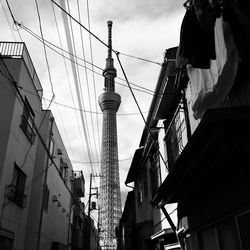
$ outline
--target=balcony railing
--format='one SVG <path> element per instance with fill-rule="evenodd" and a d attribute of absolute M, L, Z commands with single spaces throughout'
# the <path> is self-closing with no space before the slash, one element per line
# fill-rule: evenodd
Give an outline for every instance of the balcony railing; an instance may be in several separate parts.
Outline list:
<path fill-rule="evenodd" d="M 82 221 L 84 220 L 84 216 L 83 212 L 85 209 L 84 203 L 80 202 L 82 203 L 79 203 L 79 204 L 75 206 L 74 211 L 74 216 L 80 217 Z"/>
<path fill-rule="evenodd" d="M 180 104 L 171 122 L 166 130 L 165 138 L 164 139 L 167 157 L 167 168 L 168 172 L 172 170 L 171 169 L 186 145 L 188 140 L 187 137 L 187 126 L 182 104 L 181 106 Z"/>
<path fill-rule="evenodd" d="M 23 208 L 26 207 L 27 200 L 27 196 L 23 193 L 23 191 L 18 190 L 16 186 L 13 184 L 11 184 L 7 186 L 7 198 L 15 203 L 19 206 Z"/>
<path fill-rule="evenodd" d="M 74 183 L 75 191 L 75 195 L 77 195 L 79 197 L 84 197 L 85 195 L 85 182 L 82 171 L 75 171 L 74 173 L 75 179 Z"/>
<path fill-rule="evenodd" d="M 42 99 L 43 91 L 41 84 L 38 77 L 31 59 L 25 44 L 22 42 L 0 42 L 0 54 L 2 57 L 13 58 L 22 58 L 24 61 L 37 92 L 40 98 L 40 100 Z"/>

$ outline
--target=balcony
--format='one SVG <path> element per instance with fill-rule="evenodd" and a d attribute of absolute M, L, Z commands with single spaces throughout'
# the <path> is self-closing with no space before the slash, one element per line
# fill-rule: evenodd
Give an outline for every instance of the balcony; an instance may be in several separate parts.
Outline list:
<path fill-rule="evenodd" d="M 75 175 L 74 186 L 75 195 L 79 197 L 84 197 L 85 195 L 85 182 L 82 171 L 75 171 L 74 174 Z"/>
<path fill-rule="evenodd" d="M 75 206 L 74 211 L 74 216 L 80 217 L 83 222 L 84 219 L 84 213 L 83 215 L 85 208 L 85 207 L 84 203 L 81 202 Z"/>
<path fill-rule="evenodd" d="M 21 191 L 17 189 L 17 187 L 13 184 L 11 184 L 7 186 L 7 198 L 11 201 L 15 203 L 22 208 L 26 207 L 27 200 L 27 196 Z"/>
<path fill-rule="evenodd" d="M 2 58 L 8 58 L 19 59 L 17 58 L 23 59 L 24 62 L 26 66 L 30 76 L 33 82 L 38 95 L 41 101 L 43 94 L 43 90 L 40 81 L 38 77 L 31 59 L 26 46 L 23 42 L 0 42 L 0 53 Z"/>
<path fill-rule="evenodd" d="M 176 112 L 170 123 L 166 123 L 164 124 L 165 126 L 166 132 L 164 140 L 166 150 L 167 162 L 166 160 L 167 165 L 167 169 L 169 173 L 170 172 L 174 164 L 183 150 L 188 141 L 187 132 L 187 126 L 185 118 L 184 109 L 183 105 L 181 104 L 180 104 L 176 111 Z"/>
<path fill-rule="evenodd" d="M 185 197 L 193 201 L 210 193 L 213 186 L 217 187 L 215 184 L 223 186 L 225 182 L 230 183 L 234 180 L 238 180 L 238 175 L 246 176 L 247 166 L 247 159 L 249 160 L 250 136 L 249 130 L 250 122 L 249 111 L 250 113 L 250 105 L 243 107 L 238 107 L 219 109 L 212 109 L 207 111 L 200 123 L 176 161 L 172 169 L 160 187 L 152 202 L 158 205 L 174 203 L 178 202 Z M 196 187 L 199 183 L 199 188 Z"/>

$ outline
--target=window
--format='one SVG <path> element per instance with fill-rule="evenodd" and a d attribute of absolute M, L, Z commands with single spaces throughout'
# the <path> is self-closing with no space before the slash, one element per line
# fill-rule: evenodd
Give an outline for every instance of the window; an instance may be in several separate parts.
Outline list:
<path fill-rule="evenodd" d="M 64 163 L 61 157 L 60 160 L 60 166 L 59 170 L 62 177 L 63 177 L 64 167 Z"/>
<path fill-rule="evenodd" d="M 183 103 L 180 103 L 175 115 L 172 120 L 170 124 L 169 124 L 168 120 L 164 120 L 164 125 L 166 133 L 164 140 L 165 144 L 165 151 L 167 155 L 167 165 L 168 171 L 172 171 L 171 170 L 174 164 L 184 148 L 188 140 L 187 135 L 187 130 L 188 130 L 187 126 L 187 121 L 185 118 L 185 107 Z"/>
<path fill-rule="evenodd" d="M 53 139 L 51 137 L 50 142 L 50 146 L 49 150 L 51 158 L 55 157 L 54 156 L 54 151 L 55 143 Z M 53 164 L 52 163 L 51 159 L 49 159 L 49 165 Z"/>
<path fill-rule="evenodd" d="M 65 163 L 61 157 L 60 160 L 60 167 L 59 169 L 61 176 L 66 183 L 68 179 L 68 165 L 66 161 Z"/>
<path fill-rule="evenodd" d="M 35 134 L 34 129 L 34 123 L 35 115 L 26 97 L 25 98 L 25 104 L 23 108 L 23 113 L 20 127 L 21 127 L 23 131 L 31 143 L 34 141 Z"/>
<path fill-rule="evenodd" d="M 25 188 L 26 175 L 25 174 L 17 164 L 15 162 L 14 168 L 12 184 L 8 186 L 8 198 L 14 202 L 19 206 L 21 207 L 25 207 L 25 204 L 27 196 L 24 194 Z"/>
<path fill-rule="evenodd" d="M 137 198 L 138 204 L 141 204 L 143 200 L 142 185 L 141 181 L 138 181 L 138 194 Z"/>
<path fill-rule="evenodd" d="M 8 231 L 6 231 L 2 229 L 0 229 L 0 249 L 8 250 L 12 250 L 13 248 L 14 234 Z"/>

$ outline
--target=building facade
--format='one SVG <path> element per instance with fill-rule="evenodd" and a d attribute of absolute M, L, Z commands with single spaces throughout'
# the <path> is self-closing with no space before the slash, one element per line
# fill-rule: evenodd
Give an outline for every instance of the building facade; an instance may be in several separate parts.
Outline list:
<path fill-rule="evenodd" d="M 175 230 L 182 248 L 187 250 L 216 249 L 220 250 L 227 249 L 234 250 L 239 249 L 244 250 L 249 248 L 250 241 L 247 236 L 250 232 L 249 223 L 249 183 L 247 175 L 249 158 L 248 143 L 250 134 L 247 128 L 249 123 L 250 93 L 248 68 L 250 64 L 248 56 L 250 49 L 249 43 L 241 43 L 239 39 L 243 37 L 248 42 L 250 37 L 245 28 L 238 20 L 244 18 L 246 24 L 250 20 L 247 12 L 247 7 L 232 1 L 222 1 L 223 8 L 219 5 L 209 7 L 217 11 L 218 17 L 208 16 L 215 38 L 215 52 L 216 58 L 208 58 L 206 53 L 197 54 L 199 48 L 193 47 L 190 51 L 189 57 L 184 58 L 183 50 L 190 40 L 182 37 L 176 56 L 176 64 L 181 67 L 179 71 L 180 77 L 176 79 L 174 87 L 181 96 L 175 95 L 175 102 L 160 100 L 160 105 L 156 112 L 157 116 L 164 120 L 165 135 L 164 140 L 169 172 L 156 194 L 152 202 L 161 209 L 176 202 L 177 206 L 178 221 Z M 205 27 L 203 21 L 195 15 L 196 7 L 191 4 L 186 11 L 182 27 L 182 35 L 187 34 L 191 38 L 190 32 L 186 33 L 186 28 L 192 20 L 197 24 L 191 26 L 202 34 Z M 181 104 L 184 108 L 181 122 L 177 122 L 176 115 Z M 165 96 L 169 95 L 171 91 L 166 81 Z M 188 74 L 188 84 L 183 84 L 182 78 Z M 183 134 L 178 131 L 188 131 Z M 165 114 L 161 108 L 165 107 Z M 174 112 L 168 112 L 171 108 Z"/>
<path fill-rule="evenodd" d="M 135 204 L 130 206 L 130 210 L 126 209 L 127 201 L 126 202 L 119 228 L 118 229 L 119 249 L 129 249 L 127 246 L 135 245 L 137 249 L 164 249 L 165 246 L 170 245 L 174 246 L 178 249 L 178 241 L 176 237 L 175 230 L 172 229 L 170 224 L 176 224 L 176 204 L 164 207 L 164 211 L 160 210 L 155 206 L 151 202 L 167 174 L 167 163 L 165 157 L 166 148 L 163 142 L 164 134 L 164 124 L 156 115 L 156 110 L 159 108 L 166 112 L 160 105 L 159 99 L 163 93 L 167 83 L 173 86 L 177 72 L 175 65 L 176 52 L 177 48 L 173 48 L 166 51 L 156 87 L 155 91 L 155 95 L 150 106 L 149 113 L 146 121 L 147 125 L 143 131 L 140 142 L 139 147 L 135 152 L 125 183 L 129 187 L 133 188 L 133 195 L 128 196 L 128 204 Z M 170 220 L 166 219 L 163 212 L 171 212 Z M 173 98 L 176 93 L 176 89 L 174 87 L 171 94 L 167 97 Z M 132 235 L 137 235 L 135 240 Z M 165 96 L 162 100 L 166 101 Z M 131 216 L 134 220 L 130 220 Z"/>
<path fill-rule="evenodd" d="M 156 142 L 158 146 L 157 153 L 162 156 L 160 160 L 162 183 L 157 188 L 155 194 L 145 210 L 150 211 L 152 205 L 160 210 L 168 223 L 167 227 L 152 235 L 148 239 L 158 244 L 155 249 L 174 249 L 197 250 L 211 249 L 224 250 L 244 250 L 249 249 L 250 216 L 249 185 L 248 171 L 249 159 L 249 142 L 250 80 L 248 72 L 250 46 L 239 39 L 244 37 L 245 41 L 249 41 L 250 37 L 246 27 L 239 22 L 243 17 L 247 24 L 250 19 L 246 11 L 247 7 L 232 1 L 223 1 L 223 9 L 220 4 L 211 6 L 210 10 L 216 11 L 217 16 L 208 15 L 205 23 L 196 12 L 199 8 L 192 5 L 193 1 L 188 1 L 191 5 L 185 5 L 186 13 L 183 22 L 179 47 L 171 48 L 166 51 L 165 57 L 167 65 L 162 67 L 156 88 L 156 94 L 152 101 L 146 127 L 143 133 L 141 141 L 150 142 L 150 138 Z M 146 175 L 147 169 L 141 167 L 140 163 L 144 156 L 135 154 L 134 159 L 138 158 L 134 168 L 130 168 L 129 173 L 139 183 L 133 186 L 135 194 L 140 190 L 139 179 Z M 211 59 L 207 45 L 208 39 L 200 41 L 209 34 L 202 33 L 207 27 L 214 35 L 214 44 L 210 44 L 214 50 L 215 55 Z M 118 234 L 124 248 L 129 241 L 121 232 Z M 146 186 L 151 185 L 141 185 L 142 194 Z M 126 225 L 130 220 L 128 215 L 126 222 L 120 222 Z M 140 249 L 147 249 L 141 242 Z M 141 197 L 140 191 L 135 201 Z M 175 243 L 171 238 L 175 233 Z M 158 136 L 151 132 L 158 131 Z"/>
<path fill-rule="evenodd" d="M 14 43 L 0 42 L 0 49 L 1 53 L 0 62 L 1 114 L 3 118 L 0 127 L 0 137 L 2 143 L 0 157 L 1 164 L 0 169 L 0 248 L 5 250 L 52 249 L 71 249 L 72 242 L 73 206 L 77 202 L 73 192 L 77 191 L 78 199 L 84 195 L 84 177 L 75 176 L 73 169 L 51 111 L 42 109 L 42 88 L 29 54 L 24 43 Z"/>

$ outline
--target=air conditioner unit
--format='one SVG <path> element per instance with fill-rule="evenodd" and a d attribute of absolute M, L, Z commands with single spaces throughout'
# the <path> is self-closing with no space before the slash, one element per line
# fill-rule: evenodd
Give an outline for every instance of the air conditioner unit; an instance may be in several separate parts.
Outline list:
<path fill-rule="evenodd" d="M 96 208 L 96 202 L 92 201 L 94 202 L 91 202 L 91 209 L 95 210 Z"/>
<path fill-rule="evenodd" d="M 57 154 L 60 155 L 62 155 L 62 151 L 59 147 L 57 150 Z"/>
<path fill-rule="evenodd" d="M 53 195 L 52 200 L 53 202 L 57 202 L 58 200 L 57 196 L 55 195 Z"/>

